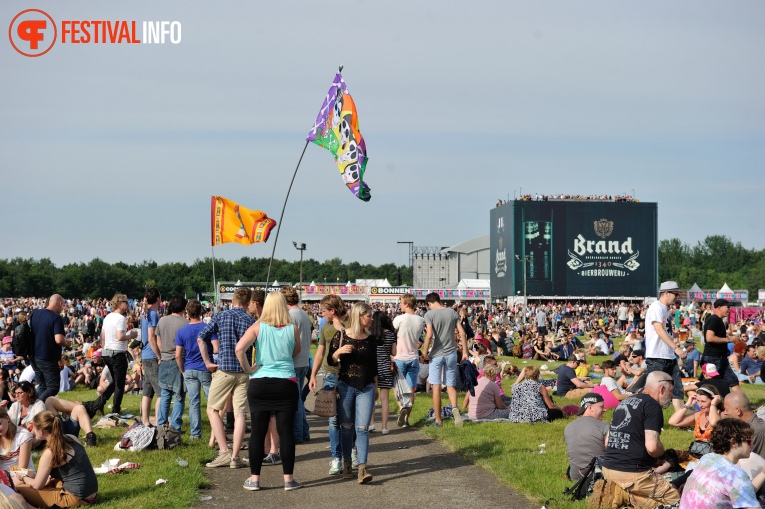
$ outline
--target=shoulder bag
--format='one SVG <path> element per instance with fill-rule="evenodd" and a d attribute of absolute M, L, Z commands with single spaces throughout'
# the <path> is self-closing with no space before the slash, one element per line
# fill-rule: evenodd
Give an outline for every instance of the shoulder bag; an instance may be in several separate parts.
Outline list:
<path fill-rule="evenodd" d="M 326 417 L 328 418 L 336 416 L 337 412 L 337 401 L 339 397 L 336 390 L 337 381 L 332 389 L 319 389 L 315 394 L 313 414 L 322 417 Z M 338 348 L 342 346 L 344 332 L 341 331 L 341 336 L 340 343 Z"/>

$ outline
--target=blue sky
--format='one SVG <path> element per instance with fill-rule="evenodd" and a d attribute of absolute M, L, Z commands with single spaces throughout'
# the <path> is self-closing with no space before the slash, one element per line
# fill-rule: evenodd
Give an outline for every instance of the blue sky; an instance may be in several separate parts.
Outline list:
<path fill-rule="evenodd" d="M 499 199 L 519 193 L 618 194 L 634 190 L 640 200 L 659 203 L 659 239 L 675 238 L 693 244 L 712 234 L 724 234 L 748 248 L 765 249 L 762 233 L 765 145 L 765 4 L 758 1 L 648 1 L 633 3 L 604 1 L 350 2 L 345 6 L 306 1 L 277 2 L 211 1 L 120 2 L 27 0 L 0 4 L 2 27 L 24 8 L 42 8 L 56 20 L 180 20 L 183 40 L 179 45 L 57 45 L 40 58 L 21 57 L 8 42 L 1 43 L 0 158 L 7 235 L 0 247 L 0 257 L 48 257 L 58 264 L 101 258 L 109 262 L 188 261 L 209 256 L 209 196 L 219 194 L 277 218 L 306 137 L 339 64 L 355 100 L 369 155 L 366 179 L 372 190 L 372 201 L 363 204 L 345 189 L 330 154 L 314 144 L 308 147 L 287 206 L 276 251 L 277 258 L 298 259 L 291 241 L 307 243 L 306 258 L 407 264 L 406 248 L 396 242 L 446 246 L 489 233 L 489 211 Z M 275 234 L 266 245 L 216 247 L 216 258 L 270 257 Z"/>

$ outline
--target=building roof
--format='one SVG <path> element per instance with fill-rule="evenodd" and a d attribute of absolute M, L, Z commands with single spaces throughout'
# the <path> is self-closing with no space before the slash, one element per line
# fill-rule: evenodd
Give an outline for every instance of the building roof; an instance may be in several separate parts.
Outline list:
<path fill-rule="evenodd" d="M 489 249 L 489 235 L 486 235 L 462 242 L 450 247 L 445 248 L 441 251 L 443 252 L 472 253 Z"/>

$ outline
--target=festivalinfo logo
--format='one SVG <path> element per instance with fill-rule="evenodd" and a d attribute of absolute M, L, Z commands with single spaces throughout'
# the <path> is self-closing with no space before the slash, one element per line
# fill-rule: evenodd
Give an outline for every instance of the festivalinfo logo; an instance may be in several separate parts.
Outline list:
<path fill-rule="evenodd" d="M 182 39 L 182 24 L 178 21 L 95 20 L 61 20 L 58 25 L 50 15 L 40 9 L 26 9 L 15 16 L 9 25 L 9 40 L 15 51 L 27 57 L 39 57 L 49 52 L 59 39 L 59 25 L 60 27 L 60 44 L 75 44 L 79 45 L 100 44 L 180 44 Z"/>

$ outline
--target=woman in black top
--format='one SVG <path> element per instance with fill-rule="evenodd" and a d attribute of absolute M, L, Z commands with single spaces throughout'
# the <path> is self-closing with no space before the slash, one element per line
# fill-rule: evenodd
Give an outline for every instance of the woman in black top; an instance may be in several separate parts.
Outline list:
<path fill-rule="evenodd" d="M 34 416 L 34 432 L 37 439 L 46 441 L 46 446 L 41 455 L 37 471 L 34 476 L 17 474 L 17 489 L 30 505 L 37 507 L 70 507 L 93 503 L 97 497 L 98 481 L 85 449 L 76 436 L 63 434 L 60 419 L 50 411 L 44 411 Z"/>
<path fill-rule="evenodd" d="M 340 398 L 338 405 L 338 415 L 341 426 L 341 438 L 343 457 L 343 478 L 353 478 L 351 453 L 354 439 L 353 425 L 356 430 L 356 441 L 358 465 L 358 483 L 363 484 L 372 480 L 372 476 L 366 469 L 369 440 L 368 429 L 377 396 L 377 350 L 378 338 L 371 335 L 372 315 L 372 308 L 365 303 L 355 303 L 351 311 L 348 328 L 337 332 L 330 343 L 327 360 L 329 365 L 334 366 L 340 364 L 337 387 Z"/>

